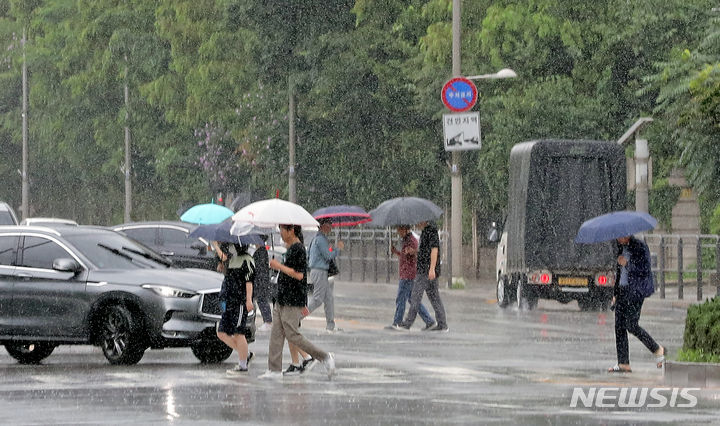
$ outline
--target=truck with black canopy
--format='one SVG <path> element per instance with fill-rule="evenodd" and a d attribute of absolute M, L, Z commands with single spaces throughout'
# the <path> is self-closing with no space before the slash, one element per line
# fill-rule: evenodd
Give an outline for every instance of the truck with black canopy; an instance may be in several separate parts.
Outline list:
<path fill-rule="evenodd" d="M 586 220 L 605 213 L 624 209 L 626 202 L 626 164 L 624 148 L 613 142 L 581 140 L 538 140 L 517 144 L 511 149 L 509 170 L 508 211 L 500 239 L 498 229 L 491 230 L 491 239 L 498 243 L 496 268 L 498 305 L 504 308 L 515 301 L 520 309 L 533 309 L 540 298 L 553 299 L 565 304 L 576 299 L 581 310 L 607 309 L 612 298 L 616 263 L 614 242 L 594 244 L 576 244 L 574 239 L 581 224 Z"/>

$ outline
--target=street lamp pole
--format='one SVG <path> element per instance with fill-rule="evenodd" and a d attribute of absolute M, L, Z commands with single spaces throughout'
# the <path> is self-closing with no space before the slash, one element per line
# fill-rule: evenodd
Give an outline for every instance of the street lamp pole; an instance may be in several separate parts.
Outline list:
<path fill-rule="evenodd" d="M 296 181 L 295 158 L 295 106 L 294 87 L 292 83 L 292 77 L 290 74 L 288 77 L 289 105 L 288 110 L 289 132 L 288 148 L 289 158 L 288 168 L 289 184 L 288 182 L 289 201 L 295 203 L 297 202 L 296 195 Z"/>
<path fill-rule="evenodd" d="M 463 277 L 462 224 L 462 176 L 460 166 L 460 151 L 453 151 L 451 162 L 451 234 L 451 279 L 457 277 Z M 461 0 L 453 0 L 452 29 L 452 77 L 462 77 L 461 66 Z M 495 73 L 471 76 L 465 78 L 472 80 L 513 78 L 518 76 L 512 69 L 505 68 Z"/>
<path fill-rule="evenodd" d="M 453 151 L 451 161 L 451 225 L 450 229 L 451 233 L 450 237 L 451 241 L 451 278 L 463 276 L 462 261 L 462 177 L 460 167 L 460 153 L 457 151 Z M 452 9 L 452 77 L 461 77 L 461 0 L 453 0 Z"/>
<path fill-rule="evenodd" d="M 22 219 L 26 219 L 30 216 L 29 211 L 29 187 L 28 164 L 29 151 L 28 144 L 28 96 L 26 46 L 26 28 L 24 25 L 22 37 L 23 60 L 22 69 L 22 171 L 21 194 L 21 205 Z"/>

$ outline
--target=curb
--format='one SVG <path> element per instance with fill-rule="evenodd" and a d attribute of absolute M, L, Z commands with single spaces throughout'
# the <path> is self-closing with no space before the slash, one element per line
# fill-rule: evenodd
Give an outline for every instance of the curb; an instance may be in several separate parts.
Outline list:
<path fill-rule="evenodd" d="M 666 361 L 664 367 L 664 378 L 665 384 L 676 387 L 720 388 L 720 364 L 712 363 L 678 362 L 680 361 Z"/>

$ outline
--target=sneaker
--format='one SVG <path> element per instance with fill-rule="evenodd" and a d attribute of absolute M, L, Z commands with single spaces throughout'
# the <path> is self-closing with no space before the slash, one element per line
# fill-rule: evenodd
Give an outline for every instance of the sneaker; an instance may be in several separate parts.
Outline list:
<path fill-rule="evenodd" d="M 395 330 L 402 331 L 408 331 L 410 330 L 410 326 L 409 325 L 401 324 L 397 324 L 393 326 L 394 331 Z"/>
<path fill-rule="evenodd" d="M 275 371 L 267 370 L 267 371 L 258 377 L 258 378 L 263 379 L 278 379 L 283 377 L 283 372 L 281 371 Z"/>
<path fill-rule="evenodd" d="M 397 325 L 398 324 L 390 324 L 392 325 L 388 325 L 383 328 L 386 330 L 394 330 Z"/>
<path fill-rule="evenodd" d="M 434 323 L 427 324 L 426 327 L 423 328 L 422 331 L 427 331 L 431 330 L 437 326 L 437 322 L 432 322 Z"/>
<path fill-rule="evenodd" d="M 326 370 L 329 379 L 333 379 L 332 378 L 335 373 L 335 358 L 333 353 L 328 353 L 328 354 L 327 358 L 323 361 L 323 364 Z"/>
<path fill-rule="evenodd" d="M 248 372 L 248 368 L 246 367 L 244 368 L 237 364 L 234 368 L 226 370 L 226 373 L 233 376 L 237 375 L 241 375 Z"/>
<path fill-rule="evenodd" d="M 337 327 L 336 327 L 332 329 L 328 328 L 326 328 L 326 332 L 331 334 L 333 333 L 344 332 L 344 329 Z"/>
<path fill-rule="evenodd" d="M 429 331 L 446 332 L 450 331 L 448 326 L 444 326 L 436 325 L 436 326 L 430 329 Z"/>
<path fill-rule="evenodd" d="M 257 328 L 257 331 L 262 332 L 267 332 L 271 331 L 272 327 L 272 323 L 266 322 L 264 322 L 261 326 Z"/>
<path fill-rule="evenodd" d="M 253 352 L 249 352 L 246 361 L 247 365 L 249 366 L 250 362 L 253 358 L 254 357 L 254 353 Z"/>
<path fill-rule="evenodd" d="M 310 371 L 316 366 L 318 362 L 314 358 L 311 358 L 303 360 L 303 364 L 302 366 L 304 371 Z"/>
<path fill-rule="evenodd" d="M 304 370 L 303 366 L 299 366 L 299 367 L 292 364 L 283 372 L 283 375 L 288 376 L 301 375 L 304 371 Z"/>

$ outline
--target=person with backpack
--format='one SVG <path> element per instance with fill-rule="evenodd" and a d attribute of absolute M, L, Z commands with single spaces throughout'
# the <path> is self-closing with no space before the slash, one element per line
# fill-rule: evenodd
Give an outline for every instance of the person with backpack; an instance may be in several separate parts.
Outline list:
<path fill-rule="evenodd" d="M 237 351 L 239 358 L 238 365 L 231 369 L 227 370 L 227 374 L 232 375 L 242 374 L 248 372 L 248 364 L 254 354 L 248 351 L 248 344 L 246 338 L 246 322 L 248 313 L 254 309 L 253 302 L 253 285 L 255 270 L 253 258 L 248 254 L 246 245 L 234 244 L 223 244 L 218 252 L 225 275 L 219 296 L 222 309 L 222 315 L 217 328 L 217 337 L 229 347 Z"/>
<path fill-rule="evenodd" d="M 329 280 L 329 275 L 330 263 L 336 259 L 340 250 L 344 249 L 344 242 L 339 240 L 334 250 L 329 241 L 327 236 L 330 232 L 332 223 L 331 219 L 325 218 L 318 220 L 319 224 L 319 231 L 311 242 L 309 249 L 309 268 L 308 283 L 313 285 L 312 296 L 309 301 L 307 307 L 310 314 L 321 305 L 324 304 L 324 309 L 326 321 L 326 330 L 329 332 L 342 331 L 336 328 L 334 318 L 334 283 Z"/>
<path fill-rule="evenodd" d="M 615 313 L 615 328 L 617 359 L 617 364 L 607 370 L 611 373 L 627 373 L 632 372 L 630 365 L 629 356 L 628 331 L 636 336 L 656 357 L 657 368 L 662 368 L 665 358 L 665 348 L 659 345 L 639 324 L 640 315 L 644 299 L 654 293 L 654 286 L 648 246 L 642 241 L 632 236 L 617 237 L 618 252 L 613 302 Z"/>

